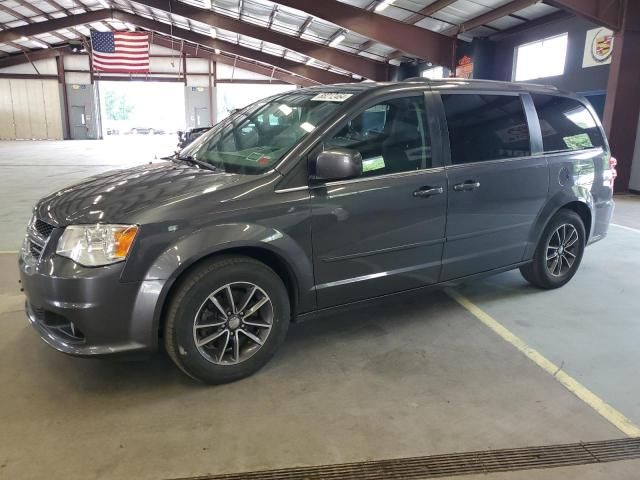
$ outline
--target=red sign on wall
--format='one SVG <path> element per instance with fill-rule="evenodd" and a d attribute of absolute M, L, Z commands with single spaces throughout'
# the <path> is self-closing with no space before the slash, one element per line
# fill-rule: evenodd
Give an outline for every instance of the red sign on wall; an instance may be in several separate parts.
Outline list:
<path fill-rule="evenodd" d="M 471 56 L 466 55 L 459 59 L 456 68 L 455 76 L 458 78 L 464 78 L 469 79 L 473 77 L 473 62 Z"/>

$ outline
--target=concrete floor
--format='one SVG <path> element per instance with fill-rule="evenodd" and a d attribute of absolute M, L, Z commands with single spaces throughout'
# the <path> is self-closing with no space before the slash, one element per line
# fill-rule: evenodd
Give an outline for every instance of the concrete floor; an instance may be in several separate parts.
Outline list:
<path fill-rule="evenodd" d="M 75 359 L 58 354 L 42 343 L 27 324 L 22 311 L 23 296 L 18 292 L 15 254 L 0 255 L 0 407 L 0 475 L 9 478 L 156 479 L 273 468 L 619 438 L 624 437 L 620 431 L 438 289 L 427 295 L 398 298 L 381 306 L 366 306 L 293 326 L 282 350 L 264 370 L 249 379 L 219 387 L 201 387 L 180 374 L 161 353 L 147 362 L 129 363 Z M 562 289 L 544 293 L 528 286 L 516 271 L 455 287 L 494 318 L 633 421 L 640 424 L 640 351 L 636 345 L 640 334 L 640 276 L 640 228 L 640 200 L 636 197 L 620 198 L 609 238 L 589 248 L 577 277 Z M 12 173 L 0 176 L 0 218 L 5 226 L 0 250 L 16 250 L 32 203 L 47 191 L 70 182 L 69 176 L 87 175 L 125 162 L 120 153 L 110 153 L 106 142 L 57 142 L 35 145 L 0 143 L 0 170 Z M 640 460 L 615 463 L 493 475 L 497 479 L 635 479 Z M 73 159 L 81 164 L 61 168 L 28 166 L 6 167 L 8 155 L 15 165 L 36 165 Z M 100 164 L 85 159 L 88 148 L 100 154 Z"/>

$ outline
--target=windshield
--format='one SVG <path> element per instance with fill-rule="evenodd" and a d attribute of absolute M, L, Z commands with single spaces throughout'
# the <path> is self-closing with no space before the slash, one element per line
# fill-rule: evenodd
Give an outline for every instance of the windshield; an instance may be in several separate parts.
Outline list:
<path fill-rule="evenodd" d="M 207 163 L 218 169 L 231 173 L 258 174 L 270 169 L 276 163 L 292 148 L 339 108 L 341 103 L 353 95 L 342 93 L 328 93 L 305 92 L 301 93 L 290 93 L 258 102 L 233 115 L 216 126 L 209 132 L 183 150 L 179 157 L 189 157 L 194 160 Z"/>

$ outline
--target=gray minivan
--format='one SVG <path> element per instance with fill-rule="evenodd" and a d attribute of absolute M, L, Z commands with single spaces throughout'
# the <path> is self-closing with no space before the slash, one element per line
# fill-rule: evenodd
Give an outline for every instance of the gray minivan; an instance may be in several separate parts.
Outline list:
<path fill-rule="evenodd" d="M 162 343 L 177 366 L 192 377 L 208 383 L 222 383 L 245 377 L 267 363 L 284 339 L 289 323 L 318 311 L 378 297 L 517 268 L 529 282 L 543 289 L 558 288 L 570 280 L 578 268 L 586 245 L 605 237 L 613 209 L 612 196 L 615 168 L 603 130 L 591 106 L 581 98 L 549 87 L 460 79 L 433 81 L 418 79 L 401 82 L 348 84 L 298 89 L 257 102 L 219 124 L 167 161 L 103 174 L 45 197 L 36 205 L 19 259 L 27 316 L 44 341 L 58 350 L 72 355 L 97 356 L 155 350 Z"/>

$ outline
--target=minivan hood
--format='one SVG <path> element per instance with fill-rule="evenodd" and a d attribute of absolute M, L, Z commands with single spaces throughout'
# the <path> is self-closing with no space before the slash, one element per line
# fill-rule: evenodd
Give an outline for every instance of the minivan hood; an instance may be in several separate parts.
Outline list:
<path fill-rule="evenodd" d="M 193 197 L 224 189 L 251 181 L 255 176 L 232 174 L 207 170 L 185 164 L 180 164 L 167 161 L 121 170 L 113 171 L 94 176 L 45 197 L 37 204 L 36 213 L 40 219 L 57 226 L 64 226 L 75 223 L 114 223 L 121 222 L 135 211 L 158 206 L 170 200 Z"/>

